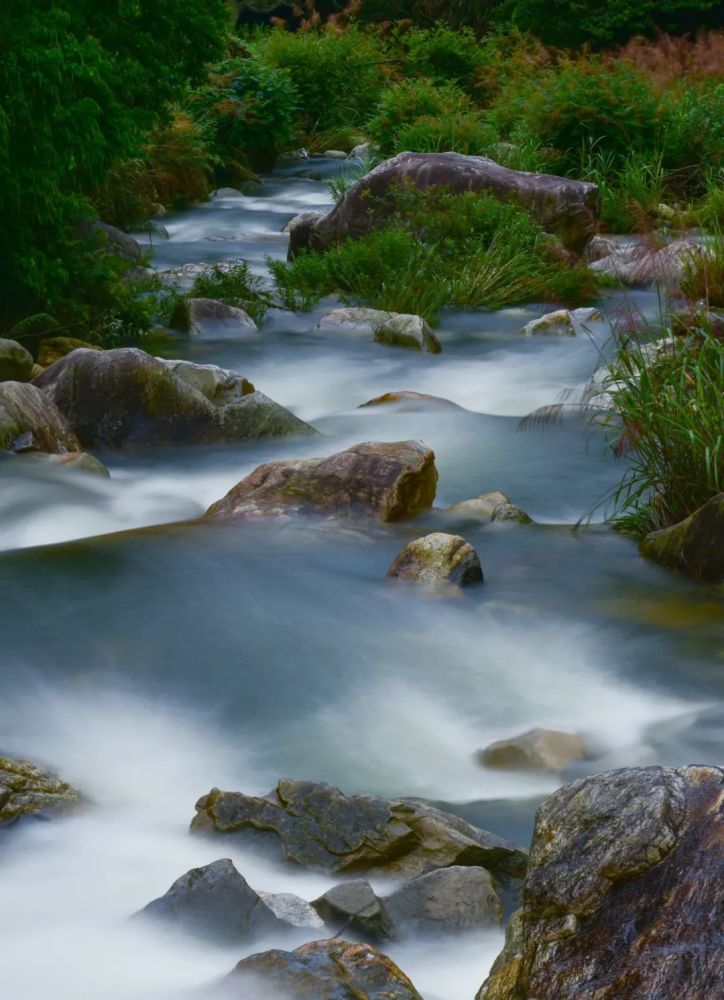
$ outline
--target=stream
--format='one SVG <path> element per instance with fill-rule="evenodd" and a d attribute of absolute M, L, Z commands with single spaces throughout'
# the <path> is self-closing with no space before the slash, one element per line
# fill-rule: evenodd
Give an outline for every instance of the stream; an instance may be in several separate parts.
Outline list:
<path fill-rule="evenodd" d="M 722 763 L 724 686 L 721 591 L 677 576 L 640 559 L 635 543 L 605 527 L 606 497 L 625 471 L 602 435 L 572 419 L 544 429 L 521 431 L 520 418 L 584 384 L 610 348 L 610 321 L 633 297 L 610 291 L 600 303 L 606 318 L 580 337 L 520 337 L 519 328 L 551 306 L 444 315 L 437 331 L 444 353 L 433 356 L 314 330 L 332 299 L 307 315 L 272 311 L 259 333 L 236 339 L 163 341 L 154 352 L 234 369 L 320 431 L 321 437 L 101 456 L 113 478 L 82 476 L 18 461 L 0 463 L 0 627 L 3 679 L 0 707 L 0 751 L 45 762 L 86 793 L 94 808 L 61 822 L 26 824 L 0 841 L 0 975 L 4 995 L 22 1000 L 172 1000 L 199 995 L 247 953 L 290 943 L 271 940 L 229 950 L 128 919 L 188 869 L 229 855 L 253 888 L 314 898 L 339 879 L 284 867 L 252 852 L 187 835 L 196 800 L 213 786 L 262 794 L 284 776 L 331 782 L 347 792 L 426 797 L 486 829 L 528 846 L 536 804 L 568 778 L 623 765 Z M 389 524 L 265 521 L 207 529 L 189 523 L 261 462 L 332 453 L 360 441 L 421 439 L 435 451 L 440 478 L 435 508 L 413 522 Z M 332 204 L 324 179 L 341 170 L 337 162 L 317 160 L 281 168 L 244 196 L 226 196 L 163 218 L 170 239 L 154 241 L 154 264 L 161 269 L 242 257 L 261 275 L 266 256 L 286 257 L 285 224 L 293 215 Z M 427 1000 L 472 1000 L 502 944 L 502 931 L 385 946 Z M 434 529 L 461 533 L 479 552 L 487 582 L 452 599 L 388 585 L 384 576 L 394 556 L 410 540 Z M 476 749 L 536 726 L 582 731 L 597 756 L 556 777 L 484 769 L 472 759 Z M 506 492 L 537 524 L 480 524 L 443 509 L 492 489 Z M 460 408 L 359 405 L 393 390 L 415 390 L 452 400 Z M 634 306 L 653 318 L 659 307 L 654 293 L 636 292 Z"/>

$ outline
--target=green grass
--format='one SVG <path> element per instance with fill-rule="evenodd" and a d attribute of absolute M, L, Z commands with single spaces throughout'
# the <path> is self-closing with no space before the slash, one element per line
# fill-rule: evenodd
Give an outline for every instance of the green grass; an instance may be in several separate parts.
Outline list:
<path fill-rule="evenodd" d="M 271 298 L 260 279 L 252 275 L 246 262 L 240 262 L 229 268 L 214 267 L 210 271 L 202 272 L 195 280 L 189 295 L 195 297 L 213 299 L 244 310 L 258 323 L 262 321 L 271 304 Z"/>

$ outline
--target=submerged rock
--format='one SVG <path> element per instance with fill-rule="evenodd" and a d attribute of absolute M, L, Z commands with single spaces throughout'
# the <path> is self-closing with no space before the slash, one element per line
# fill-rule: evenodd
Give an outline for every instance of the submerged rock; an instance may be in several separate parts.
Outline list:
<path fill-rule="evenodd" d="M 595 184 L 549 175 L 515 171 L 500 165 L 488 158 L 454 153 L 420 153 L 404 152 L 382 163 L 350 188 L 331 211 L 300 233 L 296 250 L 305 245 L 317 249 L 325 249 L 351 238 L 360 237 L 384 225 L 390 215 L 388 199 L 395 189 L 410 186 L 419 190 L 442 189 L 456 193 L 475 191 L 513 202 L 528 210 L 545 230 L 558 236 L 567 249 L 581 252 L 593 233 L 595 222 L 600 210 L 600 192 Z"/>
<path fill-rule="evenodd" d="M 38 364 L 43 368 L 47 368 L 61 358 L 80 348 L 101 352 L 102 348 L 77 338 L 58 336 L 43 339 L 40 344 L 38 354 Z"/>
<path fill-rule="evenodd" d="M 344 308 L 331 311 L 318 322 L 318 329 L 325 331 L 351 332 L 372 335 L 375 341 L 390 346 L 407 348 L 435 353 L 439 353 L 442 349 L 440 344 L 429 325 L 422 317 L 411 314 L 402 314 L 366 308 Z"/>
<path fill-rule="evenodd" d="M 412 877 L 442 867 L 461 865 L 481 866 L 501 876 L 520 877 L 525 869 L 525 852 L 509 842 L 477 828 L 455 816 L 421 802 L 403 799 L 387 800 L 371 796 L 346 796 L 332 785 L 284 779 L 265 798 L 213 789 L 199 800 L 191 827 L 195 833 L 244 835 L 251 842 L 260 837 L 266 844 L 277 843 L 285 859 L 307 868 L 334 873 L 374 873 Z"/>
<path fill-rule="evenodd" d="M 392 932 L 386 913 L 381 902 L 368 882 L 364 880 L 357 880 L 339 884 L 326 892 L 312 904 L 321 918 L 333 931 L 335 937 L 353 933 L 361 936 L 365 940 L 380 940 L 390 937 Z"/>
<path fill-rule="evenodd" d="M 212 364 L 197 364 L 181 359 L 170 360 L 158 358 L 176 377 L 198 391 L 214 404 L 220 406 L 240 399 L 245 396 L 255 392 L 255 387 L 250 381 L 238 373 Z"/>
<path fill-rule="evenodd" d="M 180 301 L 171 318 L 171 327 L 194 337 L 213 339 L 238 336 L 259 331 L 256 323 L 244 310 L 213 299 L 203 298 L 188 298 Z"/>
<path fill-rule="evenodd" d="M 587 755 L 585 741 L 582 735 L 541 728 L 535 728 L 519 736 L 495 742 L 477 754 L 477 759 L 482 765 L 490 767 L 520 770 L 541 770 L 555 772 L 563 770 L 571 762 L 584 759 Z"/>
<path fill-rule="evenodd" d="M 671 568 L 682 570 L 692 576 L 715 582 L 724 579 L 724 493 L 718 493 L 684 520 L 670 527 L 652 532 L 643 539 L 639 550 L 644 556 Z"/>
<path fill-rule="evenodd" d="M 460 502 L 446 509 L 446 513 L 468 517 L 486 521 L 491 519 L 494 510 L 502 504 L 510 503 L 509 498 L 501 492 L 495 491 L 482 494 L 475 498 Z"/>
<path fill-rule="evenodd" d="M 225 982 L 224 996 L 255 1000 L 277 995 L 296 1000 L 411 1000 L 423 1000 L 408 978 L 391 959 L 367 944 L 359 944 L 337 939 L 309 942 L 292 952 L 273 950 L 254 955 L 240 962 Z"/>
<path fill-rule="evenodd" d="M 603 320 L 603 316 L 599 310 L 592 308 L 581 308 L 574 310 L 561 309 L 551 312 L 531 321 L 522 328 L 521 333 L 525 335 L 542 335 L 575 336 L 577 332 L 577 326 L 592 322 L 599 322 Z"/>
<path fill-rule="evenodd" d="M 20 382 L 30 381 L 34 364 L 32 355 L 19 342 L 9 339 L 0 338 L 0 382 L 9 380 Z"/>
<path fill-rule="evenodd" d="M 387 573 L 388 578 L 432 585 L 439 584 L 451 584 L 460 587 L 483 582 L 483 573 L 478 555 L 472 545 L 460 536 L 439 532 L 435 532 L 411 542 L 398 554 Z"/>
<path fill-rule="evenodd" d="M 38 455 L 50 464 L 64 470 L 109 478 L 111 474 L 105 465 L 94 456 L 86 452 L 70 452 L 65 454 L 55 455 Z"/>
<path fill-rule="evenodd" d="M 662 284 L 672 291 L 677 290 L 688 268 L 699 259 L 707 255 L 708 251 L 705 247 L 691 239 L 687 239 L 674 242 L 660 249 L 656 249 L 644 243 L 620 245 L 611 253 L 589 265 L 592 270 L 615 278 L 628 286 Z"/>
<path fill-rule="evenodd" d="M 398 938 L 421 935 L 432 935 L 499 926 L 503 918 L 503 908 L 490 873 L 485 868 L 469 866 L 450 866 L 422 875 L 410 881 L 383 901 L 392 936 Z"/>
<path fill-rule="evenodd" d="M 0 383 L 0 449 L 18 452 L 33 451 L 56 453 L 78 452 L 82 450 L 80 442 L 63 415 L 50 399 L 33 384 L 9 381 Z"/>
<path fill-rule="evenodd" d="M 362 443 L 328 457 L 267 463 L 259 467 L 208 509 L 206 519 L 225 520 L 251 515 L 325 514 L 371 516 L 387 522 L 413 516 L 431 506 L 435 493 L 437 478 L 433 452 L 420 442 L 406 441 L 391 443 Z"/>
<path fill-rule="evenodd" d="M 0 756 L 0 829 L 24 817 L 31 816 L 46 818 L 71 811 L 79 806 L 83 801 L 82 795 L 69 784 L 55 775 L 28 761 L 4 757 Z"/>
<path fill-rule="evenodd" d="M 518 506 L 509 502 L 504 502 L 495 506 L 491 514 L 491 522 L 514 522 L 522 524 L 533 524 L 532 518 Z"/>
<path fill-rule="evenodd" d="M 505 946 L 476 1000 L 518 1000 L 527 996 L 540 1000 L 652 998 L 659 1000 L 699 1000 L 720 995 L 724 974 L 721 909 L 722 828 L 721 815 L 724 773 L 721 768 L 698 766 L 673 770 L 659 767 L 619 769 L 569 783 L 544 802 L 538 811 L 523 905 L 509 925 Z"/>
<path fill-rule="evenodd" d="M 419 392 L 402 390 L 389 392 L 360 404 L 360 408 L 388 405 L 396 405 L 401 412 L 415 412 L 427 410 L 434 408 L 443 408 L 462 411 L 463 407 L 447 399 Z"/>

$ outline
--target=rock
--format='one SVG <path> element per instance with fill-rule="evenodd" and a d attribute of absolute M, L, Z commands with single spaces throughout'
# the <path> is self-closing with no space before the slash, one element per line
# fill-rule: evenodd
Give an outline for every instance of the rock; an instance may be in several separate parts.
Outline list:
<path fill-rule="evenodd" d="M 228 337 L 235 337 L 258 331 L 257 325 L 245 311 L 213 299 L 203 298 L 188 298 L 181 301 L 175 309 L 171 319 L 172 328 L 182 331 L 190 336 L 209 339 L 218 339 Z"/>
<path fill-rule="evenodd" d="M 672 292 L 678 289 L 688 267 L 708 254 L 706 248 L 690 239 L 677 241 L 657 250 L 646 244 L 641 243 L 624 246 L 619 245 L 614 252 L 590 264 L 591 270 L 614 277 L 628 286 L 662 284 L 668 287 Z"/>
<path fill-rule="evenodd" d="M 197 364 L 182 359 L 170 360 L 158 358 L 176 377 L 198 391 L 216 406 L 239 400 L 243 397 L 255 392 L 255 387 L 249 380 L 237 373 L 212 364 L 205 365 Z"/>
<path fill-rule="evenodd" d="M 599 310 L 591 308 L 582 308 L 571 311 L 564 309 L 554 311 L 531 321 L 522 328 L 521 333 L 525 335 L 541 335 L 575 336 L 577 332 L 577 326 L 592 322 L 602 321 L 603 317 Z"/>
<path fill-rule="evenodd" d="M 288 259 L 293 260 L 300 251 L 311 248 L 311 234 L 316 224 L 324 217 L 324 213 L 307 211 L 299 214 L 290 220 L 283 228 L 283 232 L 289 235 Z"/>
<path fill-rule="evenodd" d="M 65 454 L 44 456 L 49 463 L 65 470 L 109 478 L 111 474 L 105 465 L 89 453 L 83 452 L 70 452 Z"/>
<path fill-rule="evenodd" d="M 19 820 L 24 817 L 33 816 L 40 819 L 72 811 L 82 805 L 83 797 L 71 785 L 29 761 L 9 758 L 0 756 L 0 829 Z"/>
<path fill-rule="evenodd" d="M 368 882 L 364 880 L 356 880 L 338 885 L 329 890 L 311 904 L 323 920 L 333 930 L 335 938 L 352 932 L 361 936 L 363 940 L 381 940 L 391 936 L 391 928 L 381 902 Z"/>
<path fill-rule="evenodd" d="M 518 1000 L 525 996 L 540 1000 L 652 998 L 659 1000 L 699 1000 L 720 995 L 723 982 L 721 900 L 722 828 L 721 807 L 724 772 L 721 768 L 699 766 L 674 769 L 657 767 L 620 769 L 569 783 L 544 802 L 538 811 L 522 908 L 510 923 L 505 946 L 476 1000 Z"/>
<path fill-rule="evenodd" d="M 484 867 L 454 866 L 433 871 L 414 879 L 383 900 L 391 935 L 398 938 L 421 935 L 433 935 L 500 926 L 503 916 L 503 908 L 490 874 Z"/>
<path fill-rule="evenodd" d="M 82 450 L 80 442 L 57 407 L 34 384 L 17 382 L 1 382 L 0 387 L 0 448 L 12 451 L 38 451 L 52 453 L 76 452 Z"/>
<path fill-rule="evenodd" d="M 350 152 L 348 156 L 349 159 L 353 159 L 364 160 L 368 158 L 373 154 L 374 150 L 373 144 L 368 141 L 356 145 Z"/>
<path fill-rule="evenodd" d="M 440 344 L 429 325 L 422 317 L 410 314 L 400 314 L 365 308 L 346 308 L 334 310 L 323 317 L 317 325 L 321 331 L 349 332 L 372 335 L 375 341 L 389 346 L 404 347 L 438 354 L 442 349 Z"/>
<path fill-rule="evenodd" d="M 374 398 L 359 406 L 359 408 L 396 404 L 400 412 L 416 412 L 438 407 L 457 410 L 464 410 L 457 404 L 444 398 L 412 391 L 393 391 Z"/>
<path fill-rule="evenodd" d="M 583 255 L 585 262 L 592 263 L 601 260 L 616 251 L 620 245 L 611 239 L 599 236 L 594 236 L 585 248 Z"/>
<path fill-rule="evenodd" d="M 195 833 L 243 836 L 253 844 L 260 835 L 266 845 L 277 843 L 285 858 L 305 868 L 339 874 L 363 873 L 412 877 L 449 865 L 468 865 L 484 867 L 499 877 L 521 877 L 525 869 L 525 852 L 499 837 L 477 828 L 457 817 L 418 801 L 401 799 L 387 800 L 371 796 L 346 796 L 336 788 L 325 784 L 284 779 L 264 798 L 213 789 L 199 800 L 191 827 Z"/>
<path fill-rule="evenodd" d="M 286 927 L 248 884 L 229 859 L 222 859 L 200 868 L 193 869 L 177 879 L 165 894 L 147 905 L 139 915 L 155 918 L 205 937 L 230 941 L 240 941 L 265 933 L 287 929 Z"/>
<path fill-rule="evenodd" d="M 500 165 L 488 158 L 454 153 L 418 153 L 404 152 L 379 165 L 349 189 L 331 211 L 309 228 L 307 245 L 315 249 L 326 249 L 347 239 L 359 237 L 383 226 L 390 214 L 387 196 L 397 188 L 411 186 L 419 190 L 443 189 L 456 193 L 475 191 L 513 202 L 528 210 L 545 230 L 556 235 L 567 249 L 581 252 L 591 237 L 600 208 L 600 192 L 595 184 L 549 175 L 515 171 Z"/>
<path fill-rule="evenodd" d="M 438 532 L 434 532 L 411 542 L 398 554 L 387 573 L 388 578 L 431 585 L 450 584 L 460 587 L 483 582 L 483 574 L 479 558 L 473 546 L 460 536 Z"/>
<path fill-rule="evenodd" d="M 291 893 L 272 893 L 260 891 L 258 896 L 277 918 L 292 927 L 311 928 L 318 929 L 324 926 L 324 923 L 312 904 Z"/>
<path fill-rule="evenodd" d="M 30 381 L 34 364 L 32 354 L 16 341 L 8 339 L 0 338 L 0 382 L 7 380 L 21 382 Z"/>
<path fill-rule="evenodd" d="M 431 506 L 435 493 L 437 478 L 433 452 L 420 442 L 405 441 L 392 443 L 362 443 L 328 457 L 274 462 L 261 465 L 208 509 L 206 519 L 223 520 L 250 515 L 272 516 L 302 514 L 352 515 L 375 517 L 383 521 L 394 521 L 413 516 Z"/>
<path fill-rule="evenodd" d="M 460 502 L 446 509 L 446 513 L 487 521 L 491 520 L 494 510 L 500 506 L 510 504 L 509 498 L 503 493 L 496 491 L 483 494 L 476 498 Z"/>
<path fill-rule="evenodd" d="M 114 448 L 239 441 L 258 437 L 313 433 L 313 429 L 261 393 L 254 392 L 218 406 L 186 381 L 176 376 L 168 365 L 136 348 L 121 348 L 102 352 L 76 350 L 46 369 L 34 382 L 62 412 L 86 448 Z M 81 450 L 77 442 L 73 450 Z M 241 389 L 244 380 L 239 376 Z"/>
<path fill-rule="evenodd" d="M 101 352 L 102 348 L 77 338 L 59 336 L 43 339 L 40 343 L 38 354 L 38 363 L 43 369 L 51 365 L 61 358 L 80 348 Z"/>
<path fill-rule="evenodd" d="M 341 150 L 329 149 L 324 152 L 323 156 L 330 159 L 334 159 L 345 160 L 348 158 L 348 154 Z"/>
<path fill-rule="evenodd" d="M 582 735 L 541 728 L 535 728 L 516 737 L 495 742 L 485 749 L 480 751 L 477 756 L 478 762 L 485 766 L 499 768 L 534 771 L 539 770 L 555 772 L 561 771 L 573 761 L 585 759 L 587 755 L 585 742 Z"/>
<path fill-rule="evenodd" d="M 533 521 L 528 514 L 516 505 L 509 502 L 504 502 L 497 505 L 492 511 L 491 518 L 491 522 L 502 522 L 506 521 L 524 524 L 531 524 Z"/>
<path fill-rule="evenodd" d="M 242 1000 L 257 1000 L 262 997 L 287 997 L 297 1000 L 401 1000 L 423 1000 L 407 976 L 385 955 L 370 946 L 337 939 L 309 942 L 292 952 L 273 950 L 254 955 L 239 962 L 225 983 L 228 997 L 238 997 Z M 228 992 L 229 987 L 234 989 L 234 993 Z"/>
<path fill-rule="evenodd" d="M 130 262 L 139 263 L 143 260 L 144 254 L 142 249 L 136 240 L 118 228 L 98 220 L 82 225 L 82 231 L 89 235 L 99 233 L 104 237 L 111 252 Z"/>
<path fill-rule="evenodd" d="M 641 554 L 668 567 L 681 570 L 692 576 L 715 582 L 724 580 L 724 491 L 714 496 L 684 520 L 670 527 L 651 532 L 643 540 L 640 547 Z"/>
<path fill-rule="evenodd" d="M 31 378 L 34 379 L 40 374 L 44 371 L 44 367 L 36 363 L 35 363 L 31 370 Z"/>

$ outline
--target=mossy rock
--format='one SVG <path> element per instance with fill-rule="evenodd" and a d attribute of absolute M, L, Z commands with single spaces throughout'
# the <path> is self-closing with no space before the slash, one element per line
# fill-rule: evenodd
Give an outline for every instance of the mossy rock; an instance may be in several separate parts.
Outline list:
<path fill-rule="evenodd" d="M 715 582 L 724 579 L 724 493 L 719 493 L 684 520 L 670 527 L 653 532 L 646 536 L 640 546 L 641 554 L 669 568 L 678 569 L 692 576 Z"/>
<path fill-rule="evenodd" d="M 0 828 L 13 823 L 24 817 L 33 815 L 45 817 L 71 811 L 79 807 L 84 800 L 82 795 L 68 783 L 53 774 L 26 760 L 20 760 L 0 756 Z"/>
<path fill-rule="evenodd" d="M 44 339 L 41 341 L 38 352 L 37 364 L 45 368 L 51 365 L 61 358 L 80 348 L 96 351 L 102 351 L 101 347 L 73 337 L 58 336 Z"/>

